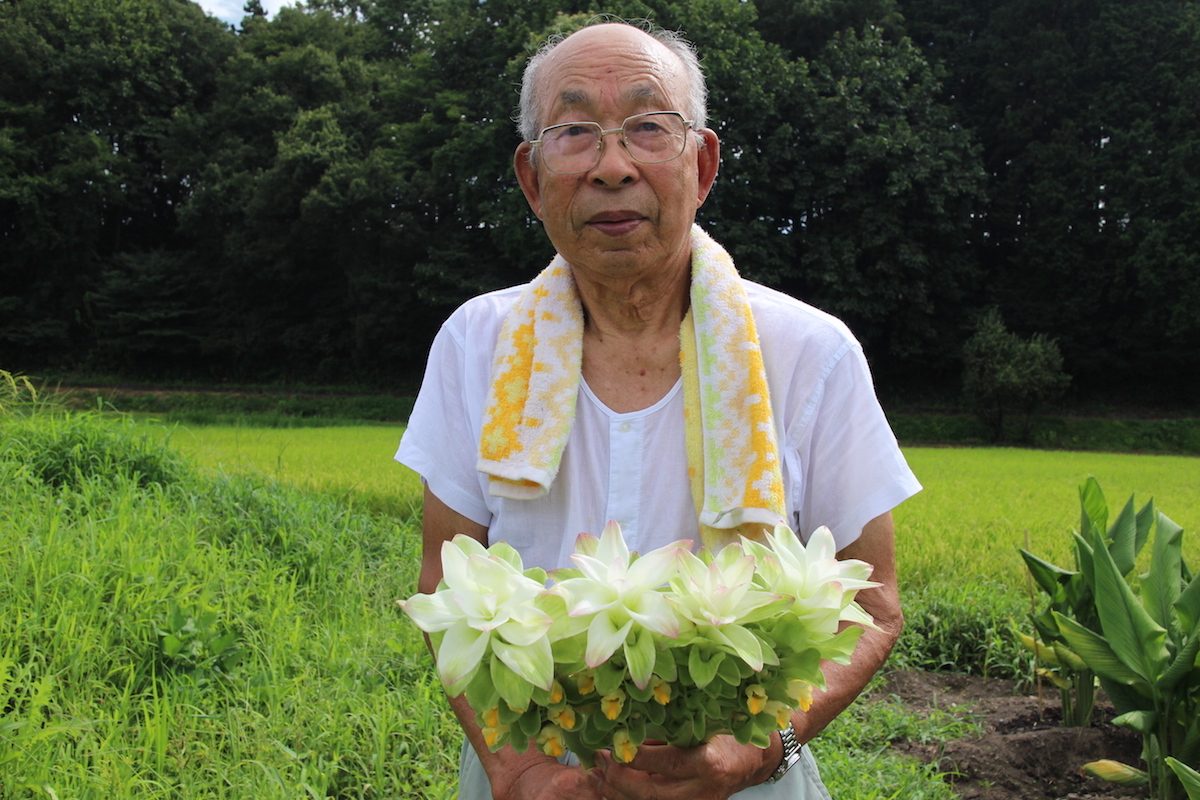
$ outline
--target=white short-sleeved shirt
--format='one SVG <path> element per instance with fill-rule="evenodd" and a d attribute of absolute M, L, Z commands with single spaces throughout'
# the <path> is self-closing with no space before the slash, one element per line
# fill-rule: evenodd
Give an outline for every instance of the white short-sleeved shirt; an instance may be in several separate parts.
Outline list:
<path fill-rule="evenodd" d="M 699 540 L 698 525 L 686 473 L 682 389 L 679 383 L 650 408 L 619 414 L 604 406 L 581 379 L 574 423 L 556 479 L 547 495 L 533 500 L 514 500 L 490 496 L 486 476 L 475 469 L 494 349 L 503 320 L 523 287 L 515 287 L 476 297 L 457 309 L 443 325 L 432 346 L 424 381 L 395 458 L 421 475 L 434 495 L 455 511 L 489 529 L 489 541 L 509 541 L 521 554 L 526 566 L 557 567 L 567 565 L 578 532 L 599 533 L 608 519 L 619 521 L 631 550 L 645 552 L 680 538 Z M 905 461 L 878 402 L 860 345 L 840 321 L 798 300 L 749 281 L 744 282 L 759 334 L 782 459 L 789 524 L 804 538 L 821 524 L 830 528 L 840 549 L 857 539 L 866 523 L 896 506 L 922 488 Z"/>

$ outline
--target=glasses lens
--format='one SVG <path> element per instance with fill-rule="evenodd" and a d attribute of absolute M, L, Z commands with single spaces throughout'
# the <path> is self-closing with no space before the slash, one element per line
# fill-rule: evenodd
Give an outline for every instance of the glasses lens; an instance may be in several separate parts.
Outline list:
<path fill-rule="evenodd" d="M 597 146 L 601 129 L 599 125 L 594 123 L 570 123 L 545 129 L 541 136 L 542 155 L 549 169 L 555 172 L 568 173 L 588 171 L 594 164 L 599 151 Z"/>
<path fill-rule="evenodd" d="M 657 163 L 674 159 L 682 153 L 686 140 L 687 126 L 680 115 L 670 112 L 652 112 L 631 117 L 624 123 L 624 138 L 630 154 L 636 159 L 644 163 Z"/>

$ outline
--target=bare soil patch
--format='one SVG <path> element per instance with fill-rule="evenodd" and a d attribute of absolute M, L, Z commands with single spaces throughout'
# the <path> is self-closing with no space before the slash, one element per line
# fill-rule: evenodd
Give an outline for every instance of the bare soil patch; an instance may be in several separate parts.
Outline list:
<path fill-rule="evenodd" d="M 922 711 L 937 709 L 968 715 L 982 725 L 983 731 L 978 737 L 934 743 L 895 742 L 893 748 L 937 766 L 961 797 L 970 800 L 1145 800 L 1142 790 L 1118 786 L 1082 775 L 1078 767 L 1089 761 L 1106 758 L 1139 765 L 1140 737 L 1134 732 L 1112 725 L 1113 709 L 1100 696 L 1090 728 L 1062 728 L 1058 690 L 1044 688 L 1041 697 L 1018 693 L 1013 682 L 947 673 L 897 671 L 888 675 L 883 694 L 895 696 L 910 707 Z"/>

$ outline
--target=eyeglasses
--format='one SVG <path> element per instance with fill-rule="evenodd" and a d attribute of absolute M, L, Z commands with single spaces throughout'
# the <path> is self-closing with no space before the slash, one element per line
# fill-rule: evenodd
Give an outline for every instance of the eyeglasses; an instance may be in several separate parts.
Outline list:
<path fill-rule="evenodd" d="M 658 111 L 638 114 L 627 117 L 620 128 L 604 129 L 596 122 L 570 122 L 553 125 L 542 130 L 539 138 L 529 143 L 538 148 L 544 164 L 550 172 L 558 174 L 575 174 L 589 171 L 599 163 L 604 147 L 604 137 L 617 132 L 625 149 L 634 160 L 646 164 L 663 163 L 679 157 L 685 148 L 687 134 L 693 123 L 677 111 Z"/>

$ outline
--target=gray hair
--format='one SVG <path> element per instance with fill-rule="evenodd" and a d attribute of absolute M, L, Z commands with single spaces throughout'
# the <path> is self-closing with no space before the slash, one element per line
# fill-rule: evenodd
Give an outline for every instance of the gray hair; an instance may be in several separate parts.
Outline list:
<path fill-rule="evenodd" d="M 698 129 L 706 126 L 707 114 L 707 90 L 704 76 L 695 47 L 678 32 L 660 28 L 645 20 L 632 21 L 607 17 L 596 17 L 586 23 L 584 27 L 605 23 L 623 24 L 643 31 L 662 44 L 680 60 L 688 87 L 687 108 L 683 111 L 693 122 L 693 126 Z M 540 98 L 536 90 L 540 69 L 553 50 L 567 38 L 569 34 L 555 34 L 546 40 L 529 60 L 524 70 L 519 101 L 518 132 L 525 141 L 533 141 L 539 136 L 543 112 Z"/>

